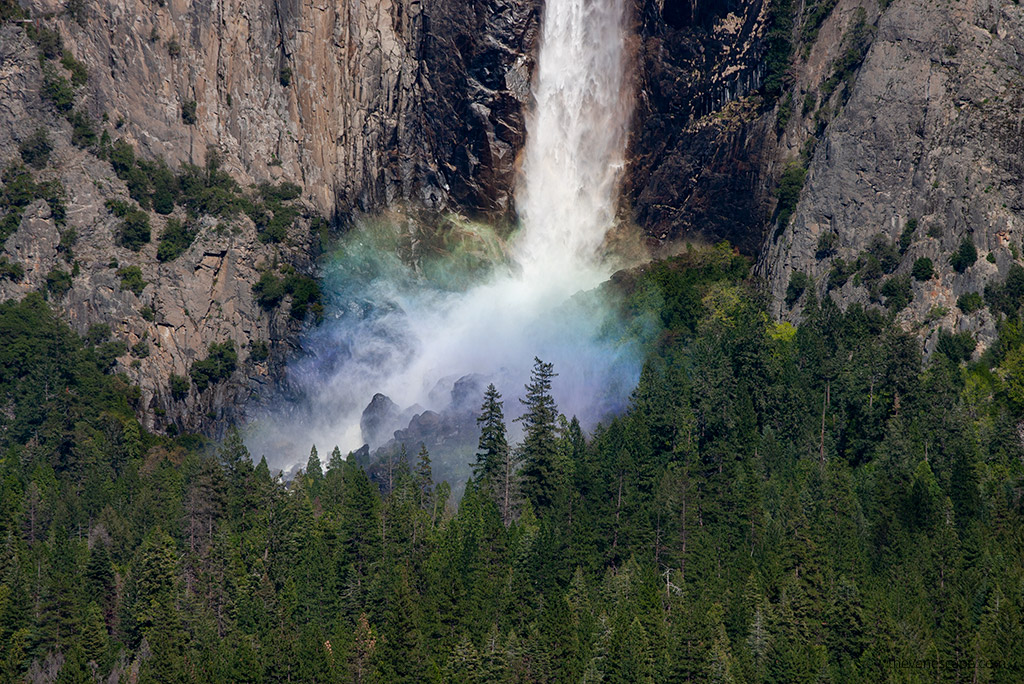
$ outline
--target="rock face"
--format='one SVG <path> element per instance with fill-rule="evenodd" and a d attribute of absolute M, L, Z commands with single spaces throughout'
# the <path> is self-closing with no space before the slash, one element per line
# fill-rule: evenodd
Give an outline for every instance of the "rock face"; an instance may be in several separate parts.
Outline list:
<path fill-rule="evenodd" d="M 637 223 L 652 237 L 661 240 L 694 239 L 729 240 L 751 255 L 760 248 L 760 228 L 767 188 L 762 171 L 773 148 L 774 136 L 769 136 L 771 116 L 762 112 L 758 90 L 761 86 L 768 3 L 761 0 L 745 0 L 692 3 L 669 0 L 645 0 L 638 4 L 637 99 L 625 192 Z"/>
<path fill-rule="evenodd" d="M 62 33 L 67 49 L 90 67 L 90 108 L 95 117 L 107 112 L 113 122 L 123 118 L 123 133 L 148 155 L 202 164 L 209 146 L 220 150 L 229 170 L 243 180 L 287 180 L 299 183 L 322 213 L 343 215 L 354 209 L 370 211 L 405 200 L 434 209 L 463 209 L 497 216 L 508 211 L 515 156 L 523 140 L 522 102 L 526 100 L 538 14 L 536 0 L 477 0 L 463 4 L 441 0 L 360 0 L 338 4 L 320 4 L 304 0 L 228 0 L 221 2 L 110 0 L 88 3 L 76 18 L 64 13 L 61 0 L 30 0 L 26 5 L 33 16 L 57 13 L 51 23 Z M 184 124 L 181 110 L 195 102 L 195 125 Z"/>
<path fill-rule="evenodd" d="M 959 295 L 982 290 L 985 283 L 1002 277 L 1021 254 L 1024 213 L 1024 8 L 1017 4 L 974 0 L 949 6 L 929 4 L 921 0 L 897 0 L 879 15 L 876 7 L 865 3 L 867 25 L 878 26 L 846 101 L 824 127 L 810 162 L 805 185 L 788 226 L 768 236 L 759 266 L 770 287 L 779 317 L 797 317 L 801 305 L 787 306 L 783 300 L 793 272 L 808 273 L 819 296 L 829 289 L 829 274 L 841 258 L 846 265 L 862 255 L 875 235 L 897 245 L 904 235 L 904 248 L 892 277 L 909 276 L 915 260 L 927 256 L 935 266 L 935 277 L 922 282 L 910 278 L 914 300 L 899 315 L 901 322 L 928 338 L 941 326 L 975 332 L 983 346 L 995 336 L 990 314 L 985 309 L 966 315 L 955 306 Z M 831 292 L 841 303 L 868 302 L 875 294 L 855 277 Z M 966 237 L 976 246 L 979 258 L 961 273 L 953 268 L 949 258 Z M 823 29 L 836 33 L 855 19 L 856 3 L 840 3 Z M 796 89 L 818 96 L 827 73 L 810 69 L 799 75 Z M 791 123 L 787 138 L 794 142 L 809 135 L 809 118 Z M 831 235 L 832 249 L 820 250 L 822 235 Z"/>
<path fill-rule="evenodd" d="M 346 5 L 322 6 L 300 0 L 233 0 L 226 3 L 104 1 L 67 7 L 55 0 L 27 0 L 23 5 L 36 26 L 60 32 L 64 50 L 86 66 L 89 76 L 74 98 L 75 109 L 91 116 L 99 133 L 126 140 L 142 159 L 164 159 L 172 170 L 185 162 L 203 166 L 211 149 L 222 161 L 222 167 L 242 184 L 288 181 L 301 186 L 301 215 L 323 213 L 342 223 L 352 212 L 373 211 L 394 204 L 508 219 L 517 155 L 524 138 L 523 105 L 527 100 L 539 11 L 535 0 L 481 0 L 464 4 L 435 0 L 361 0 Z M 129 201 L 127 186 L 98 154 L 72 145 L 72 127 L 42 95 L 44 75 L 24 22 L 0 23 L 0 167 L 19 160 L 19 147 L 39 126 L 47 130 L 54 149 L 44 169 L 31 171 L 36 181 L 59 181 L 66 192 L 67 222 L 59 223 L 42 200 L 27 208 L 18 230 L 3 243 L 0 256 L 24 269 L 21 279 L 0 278 L 0 300 L 47 287 L 47 276 L 60 270 L 71 275 L 69 291 L 50 294 L 51 303 L 83 334 L 94 324 L 109 324 L 114 338 L 133 350 L 119 357 L 117 368 L 142 390 L 137 409 L 147 428 L 217 431 L 247 399 L 265 397 L 280 379 L 284 360 L 295 347 L 303 323 L 288 315 L 290 297 L 275 307 L 261 307 L 252 290 L 262 271 L 282 265 L 313 276 L 321 238 L 301 216 L 282 245 L 263 244 L 252 221 L 243 214 L 227 221 L 198 217 L 199 234 L 187 252 L 163 264 L 156 259 L 156 239 L 168 219 L 150 212 L 153 241 L 136 252 L 117 245 L 118 220 L 103 206 L 110 199 Z M 206 357 L 210 345 L 228 341 L 238 350 L 238 369 L 227 382 L 172 391 L 172 375 L 187 379 L 193 363 Z M 137 292 L 123 287 L 119 269 L 138 265 L 145 286 Z M 78 235 L 72 250 L 60 243 L 68 228 Z M 46 64 L 64 76 L 57 51 Z"/>
<path fill-rule="evenodd" d="M 48 129 L 53 150 L 46 168 L 32 173 L 38 182 L 58 181 L 64 190 L 68 219 L 59 226 L 46 202 L 38 200 L 27 207 L 19 229 L 5 241 L 0 255 L 24 268 L 23 278 L 0 280 L 0 299 L 19 298 L 32 290 L 47 290 L 47 276 L 56 270 L 70 274 L 70 289 L 49 292 L 50 303 L 82 335 L 94 324 L 110 325 L 112 339 L 126 344 L 116 368 L 142 391 L 136 408 L 145 426 L 155 431 L 174 427 L 215 433 L 251 395 L 262 395 L 274 381 L 284 358 L 292 349 L 301 324 L 288 315 L 288 304 L 267 311 L 256 303 L 252 286 L 265 264 L 286 262 L 308 273 L 313 272 L 314 239 L 307 221 L 300 219 L 290 232 L 290 241 L 280 245 L 261 244 L 252 221 L 242 215 L 225 224 L 209 217 L 199 220 L 195 242 L 176 259 L 161 263 L 156 259 L 157 241 L 167 219 L 151 213 L 153 240 L 136 252 L 118 245 L 115 235 L 120 221 L 103 206 L 107 199 L 130 201 L 125 184 L 116 177 L 109 163 L 70 143 L 70 126 L 39 99 L 42 76 L 34 47 L 20 29 L 0 26 L 0 110 L 11 125 L 0 127 L 0 158 L 3 166 L 18 159 L 18 144 L 40 126 Z M 171 374 L 187 379 L 193 362 L 206 357 L 210 343 L 233 342 L 240 370 L 227 382 L 216 383 L 202 393 L 192 386 L 181 397 L 171 396 Z M 137 265 L 145 284 L 137 291 L 123 286 L 119 269 Z M 251 350 L 265 343 L 268 358 Z M 65 231 L 73 231 L 77 238 L 68 245 Z"/>

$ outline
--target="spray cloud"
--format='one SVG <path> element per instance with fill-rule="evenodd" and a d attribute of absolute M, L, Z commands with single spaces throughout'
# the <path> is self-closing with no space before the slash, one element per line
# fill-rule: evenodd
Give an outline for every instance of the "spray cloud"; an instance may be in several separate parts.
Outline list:
<path fill-rule="evenodd" d="M 259 421 L 248 442 L 256 453 L 265 453 L 283 468 L 302 461 L 310 443 L 352 451 L 370 439 L 360 427 L 361 413 L 376 393 L 387 395 L 397 406 L 389 420 L 400 426 L 428 408 L 440 413 L 467 408 L 455 381 L 468 377 L 462 388 L 494 382 L 506 397 L 506 412 L 514 415 L 535 355 L 554 364 L 558 376 L 553 389 L 561 411 L 591 424 L 621 406 L 639 371 L 635 350 L 617 341 L 612 313 L 595 287 L 609 276 L 614 266 L 600 253 L 608 230 L 612 227 L 630 108 L 624 73 L 624 9 L 622 0 L 547 0 L 544 14 L 539 59 L 534 81 L 535 107 L 528 117 L 525 158 L 516 193 L 521 228 L 506 248 L 483 227 L 464 224 L 458 232 L 473 251 L 469 260 L 451 257 L 442 268 L 434 260 L 405 262 L 395 252 L 419 239 L 402 221 L 366 220 L 349 234 L 324 272 L 329 319 L 308 335 L 303 347 L 309 352 L 289 370 L 301 400 Z M 498 262 L 468 287 L 474 271 L 465 265 Z M 473 393 L 467 400 L 477 409 L 482 395 Z"/>

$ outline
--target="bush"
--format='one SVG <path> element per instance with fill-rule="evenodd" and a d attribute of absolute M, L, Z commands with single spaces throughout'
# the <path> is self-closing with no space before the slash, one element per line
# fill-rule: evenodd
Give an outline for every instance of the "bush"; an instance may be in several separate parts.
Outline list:
<path fill-rule="evenodd" d="M 67 116 L 67 119 L 72 126 L 72 135 L 71 140 L 74 145 L 80 148 L 85 149 L 96 145 L 98 137 L 90 117 L 84 112 L 80 110 L 76 110 Z"/>
<path fill-rule="evenodd" d="M 214 343 L 209 346 L 207 358 L 193 363 L 190 369 L 190 376 L 198 391 L 201 392 L 211 385 L 226 379 L 234 372 L 237 366 L 237 354 L 233 342 L 229 340 L 220 344 Z"/>
<path fill-rule="evenodd" d="M 833 231 L 821 234 L 818 240 L 816 250 L 816 259 L 821 259 L 833 256 L 835 254 L 839 238 L 838 234 Z"/>
<path fill-rule="evenodd" d="M 49 160 L 53 148 L 46 129 L 40 127 L 30 136 L 20 143 L 19 148 L 19 152 L 24 162 L 35 169 L 41 169 L 45 167 Z"/>
<path fill-rule="evenodd" d="M 150 353 L 150 348 L 148 343 L 144 340 L 141 340 L 131 347 L 130 352 L 133 357 L 140 359 L 147 358 Z"/>
<path fill-rule="evenodd" d="M 196 117 L 197 103 L 194 99 L 193 100 L 183 103 L 181 110 L 181 117 L 183 122 L 188 125 L 194 125 L 197 121 Z"/>
<path fill-rule="evenodd" d="M 163 262 L 172 261 L 182 254 L 192 243 L 196 236 L 196 231 L 190 229 L 178 219 L 170 218 L 167 222 L 165 229 L 160 236 L 157 254 L 158 261 Z"/>
<path fill-rule="evenodd" d="M 1009 269 L 1006 279 L 1001 283 L 989 282 L 984 289 L 984 300 L 994 313 L 1002 313 L 1008 316 L 1015 316 L 1024 301 L 1024 267 L 1014 263 Z"/>
<path fill-rule="evenodd" d="M 292 71 L 291 67 L 286 65 L 281 65 L 279 72 L 279 80 L 280 84 L 284 87 L 288 87 L 290 85 L 292 77 Z"/>
<path fill-rule="evenodd" d="M 954 334 L 950 333 L 944 328 L 940 330 L 938 341 L 936 347 L 936 352 L 943 354 L 953 361 L 958 363 L 969 361 L 977 344 L 971 333 L 966 331 Z"/>
<path fill-rule="evenodd" d="M 72 109 L 74 102 L 74 90 L 68 80 L 56 72 L 52 66 L 45 65 L 43 71 L 44 76 L 41 93 L 42 97 L 51 102 L 59 112 L 64 113 L 68 112 Z"/>
<path fill-rule="evenodd" d="M 957 300 L 957 306 L 965 314 L 969 314 L 977 310 L 979 310 L 985 305 L 982 296 L 976 292 L 971 292 L 961 295 Z"/>
<path fill-rule="evenodd" d="M 798 202 L 806 178 L 807 170 L 797 162 L 791 162 L 784 170 L 775 193 L 778 199 L 777 211 L 779 228 L 785 228 L 788 224 L 791 216 Z"/>
<path fill-rule="evenodd" d="M 47 59 L 57 59 L 63 55 L 63 45 L 62 38 L 59 32 L 48 28 L 36 22 L 32 22 L 25 25 L 26 34 L 36 45 L 40 53 Z"/>
<path fill-rule="evenodd" d="M 47 293 L 52 294 L 58 298 L 62 297 L 72 288 L 72 278 L 71 274 L 59 269 L 53 269 L 46 275 L 46 289 Z"/>
<path fill-rule="evenodd" d="M 851 275 L 856 272 L 856 263 L 849 263 L 840 258 L 835 260 L 830 271 L 827 285 L 829 290 L 839 288 L 845 285 Z"/>
<path fill-rule="evenodd" d="M 109 340 L 112 334 L 109 324 L 101 323 L 90 325 L 85 335 L 84 340 L 91 346 L 95 346 Z"/>
<path fill-rule="evenodd" d="M 148 283 L 144 280 L 139 266 L 129 266 L 118 269 L 116 273 L 121 280 L 120 286 L 121 290 L 128 290 L 133 292 L 136 296 L 140 295 Z"/>
<path fill-rule="evenodd" d="M 189 382 L 187 378 L 174 374 L 170 374 L 170 389 L 171 395 L 174 400 L 182 400 L 188 395 L 189 389 Z"/>
<path fill-rule="evenodd" d="M 149 306 L 143 306 L 139 311 L 140 316 L 145 320 L 149 322 L 155 321 L 155 312 L 153 308 Z"/>
<path fill-rule="evenodd" d="M 286 294 L 284 283 L 281 279 L 269 271 L 262 272 L 258 281 L 252 287 L 257 303 L 262 307 L 266 309 L 271 309 L 277 306 Z"/>
<path fill-rule="evenodd" d="M 126 213 L 118 230 L 117 238 L 120 245 L 134 251 L 138 251 L 151 240 L 151 232 L 148 214 L 138 209 L 134 209 Z"/>
<path fill-rule="evenodd" d="M 911 273 L 914 278 L 919 281 L 926 281 L 932 278 L 934 274 L 933 264 L 930 258 L 925 257 L 921 257 L 914 262 Z"/>
<path fill-rule="evenodd" d="M 321 319 L 323 311 L 322 303 L 322 295 L 318 283 L 314 279 L 296 274 L 291 274 L 285 278 L 285 288 L 292 297 L 290 312 L 291 317 L 298 320 L 304 320 L 308 313 L 312 313 L 317 321 Z"/>
<path fill-rule="evenodd" d="M 900 276 L 891 278 L 884 283 L 879 293 L 885 297 L 885 307 L 897 313 L 905 308 L 913 300 L 913 295 L 910 278 L 906 276 Z"/>
<path fill-rule="evenodd" d="M 813 284 L 811 280 L 804 272 L 796 271 L 791 274 L 785 296 L 785 304 L 791 309 L 803 294 L 807 287 Z"/>
<path fill-rule="evenodd" d="M 0 280 L 9 280 L 15 282 L 20 281 L 24 276 L 24 270 L 22 266 L 16 262 L 10 262 L 6 256 L 0 255 Z"/>
<path fill-rule="evenodd" d="M 958 273 L 963 273 L 972 265 L 977 261 L 977 250 L 970 236 L 965 236 L 962 240 L 958 249 L 950 258 L 950 262 L 954 269 Z"/>
<path fill-rule="evenodd" d="M 71 82 L 73 86 L 79 87 L 85 84 L 88 78 L 88 71 L 86 65 L 78 60 L 69 52 L 63 51 L 61 61 L 61 65 L 71 73 Z"/>
<path fill-rule="evenodd" d="M 181 53 L 181 47 L 179 42 L 174 38 L 172 38 L 168 41 L 167 46 L 168 54 L 173 58 L 179 57 Z"/>
<path fill-rule="evenodd" d="M 250 359 L 255 362 L 264 362 L 269 356 L 269 348 L 266 342 L 261 340 L 255 340 L 250 342 L 249 347 L 250 354 Z"/>

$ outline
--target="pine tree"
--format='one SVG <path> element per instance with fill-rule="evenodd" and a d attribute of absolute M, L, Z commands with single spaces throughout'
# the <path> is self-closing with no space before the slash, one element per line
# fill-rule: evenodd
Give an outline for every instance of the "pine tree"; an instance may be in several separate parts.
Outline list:
<path fill-rule="evenodd" d="M 431 507 L 433 485 L 430 456 L 425 444 L 421 444 L 421 448 L 418 454 L 418 458 L 415 476 L 415 481 L 419 497 L 420 508 L 427 509 Z"/>
<path fill-rule="evenodd" d="M 556 496 L 561 483 L 562 474 L 558 466 L 557 423 L 557 408 L 551 393 L 551 381 L 555 375 L 552 363 L 546 363 L 535 357 L 530 382 L 525 386 L 527 398 L 519 400 L 526 408 L 526 412 L 518 420 L 524 424 L 524 438 L 521 448 L 523 463 L 523 491 L 538 514 L 550 507 Z"/>
<path fill-rule="evenodd" d="M 492 383 L 486 388 L 481 413 L 477 420 L 481 430 L 475 462 L 472 467 L 474 478 L 491 486 L 500 478 L 503 459 L 508 448 L 501 395 Z"/>
<path fill-rule="evenodd" d="M 313 445 L 311 450 L 306 469 L 306 477 L 314 481 L 318 481 L 323 478 L 323 474 L 321 462 L 315 445 Z"/>

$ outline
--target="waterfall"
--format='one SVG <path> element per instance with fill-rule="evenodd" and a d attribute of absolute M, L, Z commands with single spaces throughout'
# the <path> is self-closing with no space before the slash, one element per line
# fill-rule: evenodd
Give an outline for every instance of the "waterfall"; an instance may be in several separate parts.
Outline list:
<path fill-rule="evenodd" d="M 573 278 L 597 265 L 598 250 L 614 218 L 617 184 L 622 166 L 630 110 L 625 85 L 623 0 L 548 0 L 545 6 L 538 63 L 534 84 L 535 107 L 528 117 L 525 160 L 515 196 L 523 230 L 514 251 L 527 279 L 549 277 L 551 273 L 570 274 Z"/>
<path fill-rule="evenodd" d="M 622 407 L 640 372 L 637 349 L 607 332 L 617 324 L 615 310 L 598 291 L 576 296 L 605 280 L 612 270 L 600 251 L 613 223 L 630 111 L 625 72 L 624 0 L 548 0 L 543 17 L 540 50 L 533 84 L 534 106 L 527 118 L 527 142 L 516 194 L 521 226 L 508 250 L 512 265 L 498 268 L 476 285 L 456 291 L 432 286 L 396 258 L 393 250 L 365 247 L 385 228 L 369 225 L 361 238 L 350 239 L 324 273 L 331 317 L 303 341 L 308 356 L 290 366 L 290 376 L 305 404 L 288 404 L 279 415 L 259 420 L 249 444 L 255 453 L 295 450 L 277 459 L 278 466 L 304 460 L 312 440 L 324 450 L 336 444 L 349 451 L 374 438 L 361 430 L 360 416 L 377 392 L 389 397 L 397 408 L 376 420 L 372 434 L 387 435 L 407 425 L 411 416 L 428 408 L 447 416 L 461 410 L 459 433 L 475 447 L 475 424 L 470 411 L 479 407 L 480 397 L 466 391 L 469 381 L 494 382 L 506 397 L 506 412 L 514 416 L 535 355 L 554 364 L 559 376 L 552 390 L 562 412 L 590 425 Z M 465 453 L 432 454 L 435 458 L 463 464 L 449 473 L 456 485 L 467 473 Z"/>

